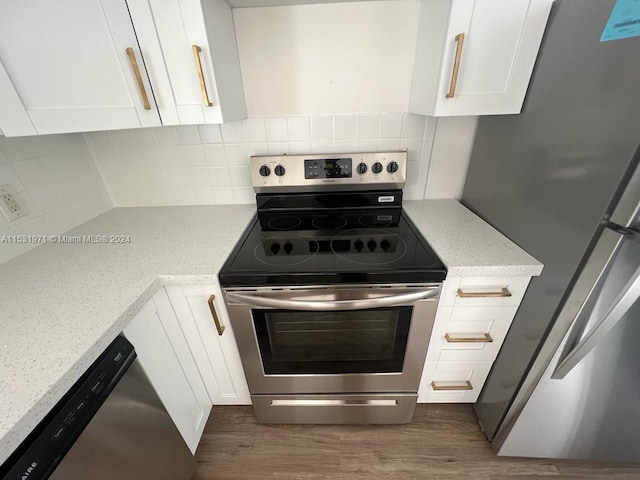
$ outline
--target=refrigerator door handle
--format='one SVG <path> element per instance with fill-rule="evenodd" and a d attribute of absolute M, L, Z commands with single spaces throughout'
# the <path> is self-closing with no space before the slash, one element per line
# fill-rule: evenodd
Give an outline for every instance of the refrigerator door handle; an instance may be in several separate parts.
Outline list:
<path fill-rule="evenodd" d="M 551 377 L 554 379 L 562 379 L 584 358 L 585 358 L 608 333 L 625 315 L 640 296 L 640 268 L 639 266 L 602 318 L 597 321 L 593 329 L 578 343 L 561 357 Z"/>

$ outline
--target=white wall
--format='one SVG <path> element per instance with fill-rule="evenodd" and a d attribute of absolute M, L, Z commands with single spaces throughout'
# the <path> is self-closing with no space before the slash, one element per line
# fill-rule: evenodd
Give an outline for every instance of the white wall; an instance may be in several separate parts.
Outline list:
<path fill-rule="evenodd" d="M 0 135 L 0 185 L 11 184 L 16 188 L 31 214 L 9 222 L 0 213 L 0 264 L 38 245 L 37 243 L 17 244 L 9 243 L 5 236 L 22 235 L 57 235 L 104 212 L 112 206 L 86 144 L 81 134 L 67 134 L 9 138 Z"/>
<path fill-rule="evenodd" d="M 376 112 L 407 112 L 416 41 L 419 12 L 419 0 L 381 1 L 234 9 L 233 13 L 245 94 L 249 117 Z"/>
<path fill-rule="evenodd" d="M 476 131 L 478 117 L 438 117 L 435 129 L 435 136 L 430 157 L 428 176 L 424 198 L 432 199 L 445 198 L 461 199 Z"/>
<path fill-rule="evenodd" d="M 405 189 L 405 198 L 423 198 L 429 159 L 422 154 L 431 151 L 434 120 L 423 116 L 404 113 L 382 114 L 256 118 L 216 125 L 167 127 L 86 133 L 85 137 L 115 206 L 193 205 L 198 204 L 255 203 L 255 196 L 251 187 L 248 164 L 250 155 L 310 153 L 341 153 L 397 150 L 406 149 L 408 153 L 408 180 Z"/>

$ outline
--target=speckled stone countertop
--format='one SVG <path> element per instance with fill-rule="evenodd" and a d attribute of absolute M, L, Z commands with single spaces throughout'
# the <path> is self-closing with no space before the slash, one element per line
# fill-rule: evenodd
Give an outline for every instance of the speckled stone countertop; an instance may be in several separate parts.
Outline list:
<path fill-rule="evenodd" d="M 404 209 L 447 267 L 449 276 L 537 276 L 541 274 L 543 265 L 499 232 L 454 199 L 438 200 L 403 201 Z"/>
<path fill-rule="evenodd" d="M 131 208 L 115 208 L 70 231 L 65 235 L 130 235 L 131 242 L 124 244 L 48 244 L 34 249 L 0 266 L 0 465 L 162 285 L 211 283 L 255 211 L 254 205 L 220 205 L 214 206 Z"/>
<path fill-rule="evenodd" d="M 115 208 L 70 231 L 66 235 L 129 235 L 132 242 L 121 244 L 48 244 L 34 249 L 0 266 L 0 462 L 1 464 L 161 286 L 172 284 L 190 285 L 211 283 L 255 211 L 254 205 L 220 205 L 215 206 L 128 208 Z M 405 201 L 405 210 L 447 266 L 451 276 L 487 276 L 540 275 L 541 264 L 454 200 Z"/>

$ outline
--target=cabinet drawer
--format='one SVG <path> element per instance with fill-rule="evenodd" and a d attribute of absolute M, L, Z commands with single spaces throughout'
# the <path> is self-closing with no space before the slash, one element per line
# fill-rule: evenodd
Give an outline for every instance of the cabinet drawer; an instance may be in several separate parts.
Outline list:
<path fill-rule="evenodd" d="M 476 401 L 482 388 L 493 362 L 487 361 L 441 361 L 437 362 L 426 362 L 418 394 L 418 401 L 424 403 L 470 403 Z"/>
<path fill-rule="evenodd" d="M 517 307 L 462 307 L 458 308 L 440 307 L 437 314 L 427 354 L 427 361 L 491 361 L 495 360 L 517 310 Z"/>
<path fill-rule="evenodd" d="M 521 302 L 531 277 L 527 276 L 518 276 L 516 277 L 449 277 L 444 283 L 439 303 L 439 307 L 517 307 Z"/>

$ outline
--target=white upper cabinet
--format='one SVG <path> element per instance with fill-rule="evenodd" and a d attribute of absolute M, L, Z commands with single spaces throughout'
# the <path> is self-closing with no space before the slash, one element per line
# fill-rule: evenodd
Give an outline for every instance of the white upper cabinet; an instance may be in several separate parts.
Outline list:
<path fill-rule="evenodd" d="M 520 113 L 553 0 L 422 0 L 409 107 L 409 112 L 434 116 L 452 116 L 506 114 Z"/>
<path fill-rule="evenodd" d="M 222 0 L 207 0 L 202 8 L 199 0 L 104 0 L 2 0 L 0 7 L 0 127 L 7 136 L 13 136 L 187 124 L 215 123 L 246 117 L 246 109 L 230 7 Z M 210 101 L 203 100 L 205 89 Z"/>
<path fill-rule="evenodd" d="M 188 0 L 128 0 L 129 7 L 150 76 L 153 80 L 155 94 L 163 124 L 191 124 L 220 123 L 247 117 L 247 113 L 231 8 L 224 0 Z"/>
<path fill-rule="evenodd" d="M 43 0 L 3 0 L 0 4 L 0 127 L 7 136 L 26 135 L 161 125 L 156 107 L 125 1 L 95 0 L 67 0 L 54 2 Z M 139 81 L 130 56 L 127 52 L 128 47 L 138 66 Z M 144 106 L 143 89 L 148 97 L 148 109 Z"/>

